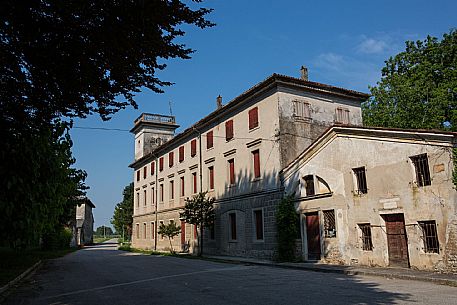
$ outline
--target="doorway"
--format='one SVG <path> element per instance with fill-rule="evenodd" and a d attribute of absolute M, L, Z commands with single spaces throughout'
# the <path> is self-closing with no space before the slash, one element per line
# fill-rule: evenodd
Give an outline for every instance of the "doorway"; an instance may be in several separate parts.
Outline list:
<path fill-rule="evenodd" d="M 321 256 L 320 232 L 320 228 L 318 212 L 311 213 L 305 213 L 306 219 L 306 230 L 307 242 L 308 256 L 308 260 L 320 260 Z"/>
<path fill-rule="evenodd" d="M 405 227 L 404 216 L 403 214 L 387 214 L 382 216 L 385 221 L 386 227 L 388 250 L 389 262 L 389 266 L 404 267 L 408 268 L 409 266 L 407 239 Z"/>

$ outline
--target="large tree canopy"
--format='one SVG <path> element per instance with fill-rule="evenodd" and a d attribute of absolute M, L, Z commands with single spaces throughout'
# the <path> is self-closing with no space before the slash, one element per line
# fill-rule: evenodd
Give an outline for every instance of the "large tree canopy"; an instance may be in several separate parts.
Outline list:
<path fill-rule="evenodd" d="M 448 34 L 444 34 L 442 40 L 430 36 L 424 41 L 406 42 L 406 50 L 387 60 L 385 66 L 382 70 L 382 78 L 375 87 L 370 88 L 373 97 L 363 105 L 364 125 L 405 128 L 414 128 L 437 129 L 457 131 L 457 31 L 453 30 Z"/>
<path fill-rule="evenodd" d="M 114 227 L 117 234 L 124 234 L 129 240 L 132 232 L 133 213 L 134 193 L 134 187 L 133 183 L 131 183 L 125 187 L 123 191 L 123 200 L 116 205 L 111 223 L 112 223 Z"/>
<path fill-rule="evenodd" d="M 129 105 L 136 107 L 133 94 L 144 87 L 160 93 L 162 87 L 171 84 L 157 79 L 156 72 L 165 68 L 165 64 L 160 60 L 172 58 L 188 58 L 193 51 L 182 44 L 173 41 L 186 33 L 179 27 L 184 24 L 189 24 L 204 28 L 213 24 L 204 18 L 211 10 L 203 8 L 193 9 L 180 1 L 174 0 L 127 1 L 123 0 L 93 1 L 30 0 L 26 1 L 6 0 L 0 3 L 0 111 L 4 122 L 22 124 L 34 122 L 49 122 L 54 118 L 62 116 L 71 117 L 84 117 L 92 113 L 99 113 L 103 119 L 108 119 L 111 114 Z"/>

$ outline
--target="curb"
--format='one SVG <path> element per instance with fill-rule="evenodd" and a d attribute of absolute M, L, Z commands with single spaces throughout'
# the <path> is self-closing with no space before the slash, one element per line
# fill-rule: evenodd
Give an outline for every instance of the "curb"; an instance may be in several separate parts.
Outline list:
<path fill-rule="evenodd" d="M 41 266 L 43 262 L 40 259 L 39 261 L 29 268 L 22 273 L 14 279 L 9 282 L 0 288 L 0 295 L 4 294 L 6 292 L 13 286 L 19 282 L 24 278 L 33 273 Z"/>
<path fill-rule="evenodd" d="M 435 284 L 457 287 L 457 280 L 440 278 L 428 277 L 424 277 L 412 275 L 405 274 L 385 273 L 381 273 L 374 271 L 360 270 L 349 270 L 351 269 L 346 270 L 338 268 L 327 267 L 323 266 L 298 266 L 281 263 L 259 262 L 252 261 L 234 260 L 227 259 L 221 258 L 209 257 L 205 257 L 215 261 L 227 263 L 243 264 L 248 265 L 256 265 L 272 267 L 286 269 L 290 269 L 310 271 L 315 272 L 328 273 L 343 274 L 351 276 L 360 275 L 367 276 L 371 276 L 409 280 L 425 282 L 431 282 Z"/>

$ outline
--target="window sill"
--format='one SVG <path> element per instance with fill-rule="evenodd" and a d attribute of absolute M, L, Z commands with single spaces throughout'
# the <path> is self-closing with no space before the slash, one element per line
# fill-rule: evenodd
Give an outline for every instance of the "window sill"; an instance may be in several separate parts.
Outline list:
<path fill-rule="evenodd" d="M 295 116 L 294 114 L 294 121 L 307 122 L 312 122 L 312 118 L 310 117 L 305 117 Z"/>
<path fill-rule="evenodd" d="M 257 130 L 261 128 L 260 127 L 259 125 L 251 129 L 250 128 L 248 132 L 252 132 Z"/>
<path fill-rule="evenodd" d="M 251 180 L 251 183 L 256 183 L 261 181 L 262 179 L 262 177 L 256 177 L 258 178 L 253 178 L 255 179 Z"/>
<path fill-rule="evenodd" d="M 230 142 L 234 140 L 234 136 L 233 138 L 227 139 L 226 138 L 226 143 Z"/>
<path fill-rule="evenodd" d="M 211 147 L 206 149 L 208 151 L 214 150 L 214 146 Z"/>

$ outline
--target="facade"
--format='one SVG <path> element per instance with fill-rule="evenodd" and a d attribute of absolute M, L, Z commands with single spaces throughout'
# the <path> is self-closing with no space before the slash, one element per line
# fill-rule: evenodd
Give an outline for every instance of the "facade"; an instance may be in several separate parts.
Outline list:
<path fill-rule="evenodd" d="M 303 259 L 320 259 L 331 263 L 360 264 L 374 266 L 397 266 L 428 270 L 457 271 L 457 193 L 452 181 L 454 162 L 451 150 L 457 146 L 457 134 L 431 131 L 414 131 L 335 126 L 331 128 L 281 172 L 286 193 L 295 194 L 297 211 L 301 217 Z"/>
<path fill-rule="evenodd" d="M 173 239 L 174 248 L 194 252 L 198 233 L 195 228 L 178 219 L 186 198 L 204 190 L 216 199 L 216 226 L 203 232 L 206 253 L 272 258 L 276 247 L 275 213 L 277 202 L 285 195 L 279 172 L 322 134 L 329 126 L 338 123 L 358 126 L 362 124 L 360 104 L 368 98 L 367 94 L 308 81 L 304 72 L 301 79 L 275 74 L 245 92 L 224 106 L 219 96 L 216 110 L 180 134 L 171 136 L 176 127 L 174 117 L 144 114 L 138 118 L 132 131 L 135 135 L 135 161 L 130 165 L 134 170 L 134 206 L 132 247 L 163 250 L 169 248 L 169 241 L 157 235 L 157 228 L 172 221 L 181 225 L 181 236 Z M 157 138 L 165 139 L 157 146 Z M 151 137 L 145 143 L 145 133 Z"/>
<path fill-rule="evenodd" d="M 95 206 L 89 198 L 84 197 L 79 200 L 81 204 L 77 204 L 76 209 L 76 219 L 74 229 L 73 228 L 74 236 L 72 242 L 72 246 L 82 246 L 93 243 L 93 228 L 94 220 L 92 210 Z"/>

